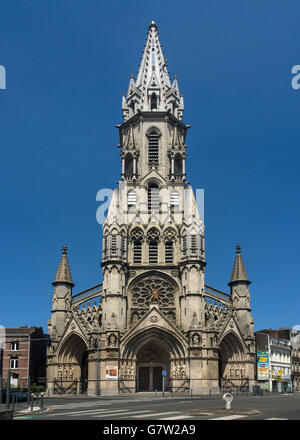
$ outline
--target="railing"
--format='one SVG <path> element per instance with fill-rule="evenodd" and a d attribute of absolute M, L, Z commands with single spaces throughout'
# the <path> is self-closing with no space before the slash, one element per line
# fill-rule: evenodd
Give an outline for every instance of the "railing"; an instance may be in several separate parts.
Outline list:
<path fill-rule="evenodd" d="M 222 392 L 229 392 L 236 395 L 241 394 L 248 393 L 249 391 L 249 379 L 247 378 L 242 378 L 240 379 L 222 379 L 221 382 L 221 386 L 220 388 Z M 238 385 L 237 381 L 238 382 L 240 383 Z"/>
<path fill-rule="evenodd" d="M 103 291 L 103 285 L 102 283 L 76 294 L 72 296 L 72 301 L 73 305 L 78 305 L 83 302 L 87 301 L 95 297 L 102 295 Z M 204 291 L 207 297 L 214 299 L 218 301 L 225 302 L 229 304 L 231 303 L 231 296 L 217 289 L 210 287 L 212 286 L 205 285 Z"/>
<path fill-rule="evenodd" d="M 206 296 L 223 302 L 230 303 L 231 303 L 231 295 L 228 294 L 205 284 L 204 291 L 206 295 Z"/>
<path fill-rule="evenodd" d="M 101 295 L 103 291 L 103 285 L 102 283 L 92 287 L 82 292 L 76 294 L 72 296 L 72 299 L 73 305 L 77 305 L 88 300 Z"/>
<path fill-rule="evenodd" d="M 183 383 L 182 381 L 181 385 L 176 387 L 172 385 L 171 387 L 174 392 L 174 393 L 185 392 L 189 392 L 190 390 L 190 380 L 188 379 L 182 379 Z"/>
<path fill-rule="evenodd" d="M 120 379 L 119 382 L 119 393 L 134 393 L 135 391 L 135 389 L 134 388 L 130 388 L 127 386 L 126 385 L 124 380 L 122 379 Z"/>

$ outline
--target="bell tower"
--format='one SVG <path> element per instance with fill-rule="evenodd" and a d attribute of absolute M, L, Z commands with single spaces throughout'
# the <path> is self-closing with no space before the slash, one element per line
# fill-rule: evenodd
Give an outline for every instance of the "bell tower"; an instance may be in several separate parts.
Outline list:
<path fill-rule="evenodd" d="M 103 329 L 110 325 L 111 317 L 114 313 L 121 339 L 135 326 L 149 310 L 153 289 L 158 293 L 157 306 L 166 319 L 180 331 L 187 332 L 196 321 L 204 320 L 204 274 L 205 262 L 204 239 L 204 225 L 199 213 L 193 191 L 186 179 L 186 165 L 187 147 L 185 141 L 189 126 L 182 121 L 184 108 L 183 94 L 179 90 L 177 76 L 171 81 L 167 68 L 167 60 L 164 55 L 159 38 L 157 24 L 152 21 L 148 28 L 148 33 L 139 70 L 136 79 L 131 73 L 127 95 L 122 95 L 122 107 L 123 123 L 117 126 L 120 138 L 121 173 L 118 187 L 114 191 L 106 219 L 103 224 L 103 241 L 102 268 L 104 277 L 103 290 Z"/>
<path fill-rule="evenodd" d="M 177 326 L 188 331 L 195 312 L 199 320 L 203 315 L 203 300 L 205 256 L 204 249 L 204 226 L 198 211 L 192 188 L 186 181 L 186 162 L 187 148 L 185 141 L 188 128 L 182 121 L 184 108 L 183 95 L 179 91 L 177 76 L 171 81 L 167 68 L 167 60 L 164 56 L 159 38 L 157 24 L 152 21 L 148 28 L 148 33 L 139 70 L 136 79 L 131 73 L 127 95 L 123 94 L 122 101 L 123 123 L 118 126 L 120 138 L 121 172 L 119 187 L 114 192 L 106 220 L 103 225 L 103 248 L 102 265 L 104 276 L 104 306 L 109 303 L 109 313 L 104 314 L 104 322 L 110 319 L 110 314 L 114 311 L 122 331 L 131 326 L 133 317 L 131 308 L 132 302 L 128 288 L 134 274 L 139 276 L 150 271 L 157 279 L 159 270 L 174 279 L 178 285 L 173 319 Z"/>

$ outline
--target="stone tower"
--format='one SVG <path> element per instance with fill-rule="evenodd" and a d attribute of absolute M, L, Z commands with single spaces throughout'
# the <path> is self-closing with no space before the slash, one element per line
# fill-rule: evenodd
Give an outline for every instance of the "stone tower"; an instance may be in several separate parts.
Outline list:
<path fill-rule="evenodd" d="M 184 103 L 176 75 L 172 82 L 167 69 L 167 61 L 163 53 L 156 24 L 152 22 L 149 27 L 141 63 L 136 79 L 131 74 L 127 95 L 122 97 L 123 124 L 119 125 L 121 166 L 119 183 L 112 196 L 107 216 L 103 224 L 102 262 L 103 284 L 70 297 L 73 284 L 70 275 L 65 275 L 64 283 L 58 278 L 55 292 L 60 288 L 61 304 L 54 307 L 49 327 L 50 334 L 56 329 L 58 337 L 50 356 L 49 374 L 56 384 L 59 368 L 72 368 L 76 374 L 80 392 L 106 395 L 161 390 L 163 371 L 165 389 L 180 392 L 192 390 L 196 393 L 218 392 L 222 388 L 231 386 L 251 388 L 254 378 L 255 355 L 253 325 L 250 307 L 249 283 L 238 246 L 233 273 L 230 283 L 231 295 L 208 286 L 204 283 L 205 259 L 204 225 L 193 190 L 186 179 L 186 160 L 187 154 L 186 137 L 189 126 L 183 122 Z M 99 296 L 100 302 L 92 307 L 89 301 Z M 63 255 L 61 264 L 66 267 L 66 254 Z M 60 389 L 68 389 L 61 380 Z"/>

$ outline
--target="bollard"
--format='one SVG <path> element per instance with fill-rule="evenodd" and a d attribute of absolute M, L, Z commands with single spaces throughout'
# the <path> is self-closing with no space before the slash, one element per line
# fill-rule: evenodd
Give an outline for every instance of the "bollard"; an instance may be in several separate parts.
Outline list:
<path fill-rule="evenodd" d="M 12 395 L 12 412 L 14 412 L 15 406 L 15 395 Z"/>
<path fill-rule="evenodd" d="M 30 411 L 32 416 L 33 412 L 33 393 L 31 393 L 31 398 L 30 405 L 31 411 Z"/>
<path fill-rule="evenodd" d="M 41 396 L 41 404 L 40 408 L 42 411 L 43 407 L 43 400 L 44 394 L 42 391 Z"/>
<path fill-rule="evenodd" d="M 223 396 L 223 400 L 226 402 L 225 409 L 227 410 L 231 409 L 231 403 L 233 399 L 233 395 L 229 393 L 225 393 Z"/>
<path fill-rule="evenodd" d="M 156 400 L 157 398 L 157 387 L 156 389 Z"/>

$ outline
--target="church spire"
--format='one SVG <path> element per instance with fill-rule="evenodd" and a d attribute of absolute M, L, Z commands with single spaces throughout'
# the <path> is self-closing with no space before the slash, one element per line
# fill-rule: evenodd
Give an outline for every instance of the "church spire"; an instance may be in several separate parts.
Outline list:
<path fill-rule="evenodd" d="M 131 75 L 126 99 L 123 98 L 122 107 L 124 121 L 130 118 L 139 111 L 170 111 L 176 117 L 181 120 L 183 115 L 183 98 L 179 91 L 177 77 L 171 82 L 167 67 L 167 60 L 164 55 L 158 34 L 158 26 L 153 20 L 148 27 L 148 33 L 136 81 L 134 80 L 133 75 Z"/>
<path fill-rule="evenodd" d="M 71 285 L 73 288 L 74 284 L 71 275 L 69 264 L 67 256 L 67 247 L 65 244 L 62 249 L 62 254 L 61 258 L 55 278 L 52 284 L 54 285 L 58 283 L 63 283 Z"/>
<path fill-rule="evenodd" d="M 241 247 L 239 243 L 236 247 L 236 254 L 235 261 L 231 278 L 230 282 L 227 284 L 230 286 L 237 283 L 242 282 L 246 282 L 244 283 L 249 284 L 251 283 L 248 279 L 248 278 L 243 261 L 241 254 Z"/>

